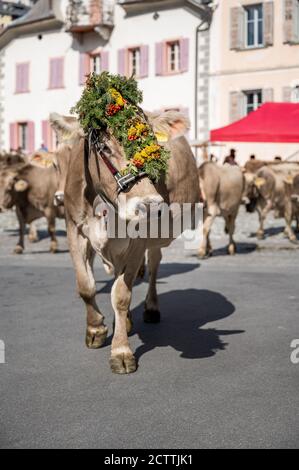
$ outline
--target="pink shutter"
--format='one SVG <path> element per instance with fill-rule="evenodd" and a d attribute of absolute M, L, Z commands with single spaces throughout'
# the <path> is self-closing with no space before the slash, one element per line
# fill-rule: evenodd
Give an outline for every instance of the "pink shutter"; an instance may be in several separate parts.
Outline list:
<path fill-rule="evenodd" d="M 62 58 L 57 58 L 53 59 L 50 59 L 50 82 L 49 87 L 52 88 L 61 88 L 63 87 L 64 65 L 64 59 Z"/>
<path fill-rule="evenodd" d="M 140 51 L 140 78 L 143 78 L 148 77 L 149 73 L 149 46 L 141 46 Z"/>
<path fill-rule="evenodd" d="M 42 138 L 43 144 L 48 148 L 49 152 L 51 149 L 50 128 L 50 124 L 48 120 L 43 120 L 42 123 Z"/>
<path fill-rule="evenodd" d="M 17 150 L 18 146 L 18 124 L 16 123 L 11 123 L 10 126 L 10 149 L 13 150 Z"/>
<path fill-rule="evenodd" d="M 163 75 L 164 71 L 164 43 L 162 42 L 160 43 L 156 43 L 156 75 Z"/>
<path fill-rule="evenodd" d="M 16 93 L 18 93 L 25 92 L 29 90 L 29 64 L 27 63 L 23 63 L 21 64 L 17 64 L 16 67 Z"/>
<path fill-rule="evenodd" d="M 89 54 L 85 53 L 80 53 L 79 72 L 79 83 L 80 85 L 84 85 L 86 80 L 86 76 L 90 73 L 90 58 Z"/>
<path fill-rule="evenodd" d="M 27 125 L 28 134 L 27 135 L 27 149 L 29 153 L 33 153 L 35 150 L 35 133 L 34 122 L 29 121 Z"/>
<path fill-rule="evenodd" d="M 189 38 L 184 38 L 180 40 L 180 71 L 183 72 L 187 72 L 189 67 Z"/>
<path fill-rule="evenodd" d="M 107 51 L 102 51 L 101 56 L 101 70 L 104 71 L 109 71 L 109 52 Z"/>
<path fill-rule="evenodd" d="M 126 49 L 120 49 L 122 50 L 118 50 L 118 74 L 122 75 L 126 75 Z"/>
<path fill-rule="evenodd" d="M 58 60 L 57 58 L 57 88 L 63 88 L 64 84 L 64 60 L 63 58 L 59 58 Z"/>

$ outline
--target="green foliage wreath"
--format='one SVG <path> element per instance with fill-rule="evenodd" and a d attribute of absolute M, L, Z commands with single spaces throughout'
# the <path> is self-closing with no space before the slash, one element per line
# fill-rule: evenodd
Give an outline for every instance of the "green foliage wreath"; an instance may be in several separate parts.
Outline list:
<path fill-rule="evenodd" d="M 139 105 L 142 101 L 142 93 L 138 88 L 136 81 L 133 77 L 129 78 L 104 72 L 99 75 L 92 73 L 87 79 L 86 86 L 80 99 L 71 112 L 78 114 L 80 123 L 86 134 L 95 129 L 109 129 L 114 136 L 124 148 L 128 163 L 124 173 L 130 172 L 134 174 L 145 172 L 150 178 L 156 182 L 160 179 L 161 175 L 166 173 L 170 152 L 159 144 L 153 130 Z"/>

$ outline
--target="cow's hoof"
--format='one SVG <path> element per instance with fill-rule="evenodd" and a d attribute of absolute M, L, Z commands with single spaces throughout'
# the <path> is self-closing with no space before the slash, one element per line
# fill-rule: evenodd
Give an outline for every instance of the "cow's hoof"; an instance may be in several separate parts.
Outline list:
<path fill-rule="evenodd" d="M 86 336 L 86 346 L 91 349 L 97 349 L 101 347 L 105 342 L 107 337 L 108 329 L 105 325 L 102 325 L 98 327 L 93 327 L 89 326 L 87 327 Z"/>
<path fill-rule="evenodd" d="M 212 249 L 210 250 L 205 251 L 203 250 L 199 250 L 198 253 L 198 258 L 203 260 L 206 259 L 207 259 L 212 256 Z"/>
<path fill-rule="evenodd" d="M 39 241 L 39 237 L 37 235 L 33 234 L 28 233 L 30 234 L 28 234 L 28 239 L 30 243 L 35 243 Z"/>
<path fill-rule="evenodd" d="M 262 240 L 265 238 L 264 232 L 262 231 L 258 231 L 256 234 L 257 239 Z"/>
<path fill-rule="evenodd" d="M 145 323 L 159 323 L 160 321 L 161 316 L 159 311 L 157 310 L 146 309 L 143 314 L 143 318 Z"/>
<path fill-rule="evenodd" d="M 231 255 L 235 255 L 236 253 L 236 245 L 233 243 L 229 245 L 227 249 L 228 254 Z"/>
<path fill-rule="evenodd" d="M 111 357 L 109 362 L 110 362 L 111 371 L 114 373 L 119 374 L 127 374 L 135 372 L 137 369 L 137 363 L 135 358 L 133 354 L 131 353 L 121 353 L 123 354 L 118 354 Z"/>
<path fill-rule="evenodd" d="M 17 245 L 14 250 L 14 253 L 17 254 L 23 254 L 24 248 L 19 245 Z"/>
<path fill-rule="evenodd" d="M 50 247 L 50 252 L 54 254 L 57 253 L 58 249 L 58 245 L 57 242 L 51 242 Z"/>
<path fill-rule="evenodd" d="M 297 243 L 297 238 L 295 234 L 293 234 L 289 236 L 289 240 L 293 243 Z"/>

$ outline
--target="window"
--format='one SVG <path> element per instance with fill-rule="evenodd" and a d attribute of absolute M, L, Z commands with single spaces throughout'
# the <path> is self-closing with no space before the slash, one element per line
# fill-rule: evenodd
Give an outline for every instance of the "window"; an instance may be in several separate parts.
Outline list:
<path fill-rule="evenodd" d="M 133 75 L 136 77 L 140 77 L 140 63 L 141 59 L 140 48 L 136 48 L 132 49 L 129 49 L 128 53 L 129 55 L 129 74 L 130 76 Z"/>
<path fill-rule="evenodd" d="M 295 103 L 299 103 L 299 85 L 298 85 L 294 87 L 292 91 L 292 102 Z"/>
<path fill-rule="evenodd" d="M 64 76 L 64 59 L 62 58 L 52 58 L 54 59 L 50 59 L 50 77 L 49 88 L 52 89 L 63 88 L 64 86 L 63 82 Z"/>
<path fill-rule="evenodd" d="M 247 115 L 253 111 L 257 110 L 260 107 L 262 103 L 262 90 L 254 90 L 252 91 L 248 91 L 244 92 L 245 94 L 245 112 Z"/>
<path fill-rule="evenodd" d="M 252 5 L 245 8 L 246 32 L 246 45 L 248 48 L 252 47 L 256 47 L 263 46 L 263 41 L 264 34 L 263 27 L 263 7 L 262 3 L 257 5 Z"/>
<path fill-rule="evenodd" d="M 179 72 L 180 70 L 180 42 L 178 41 L 174 41 L 176 42 L 171 42 L 167 43 L 167 71 L 171 73 L 172 72 Z"/>
<path fill-rule="evenodd" d="M 29 91 L 29 63 L 21 63 L 16 65 L 16 93 L 24 93 Z"/>
<path fill-rule="evenodd" d="M 24 151 L 28 149 L 28 124 L 26 123 L 18 123 L 18 146 Z"/>
<path fill-rule="evenodd" d="M 97 74 L 100 74 L 102 71 L 101 55 L 99 54 L 95 54 L 97 55 L 90 55 L 90 68 L 91 72 L 93 72 Z"/>

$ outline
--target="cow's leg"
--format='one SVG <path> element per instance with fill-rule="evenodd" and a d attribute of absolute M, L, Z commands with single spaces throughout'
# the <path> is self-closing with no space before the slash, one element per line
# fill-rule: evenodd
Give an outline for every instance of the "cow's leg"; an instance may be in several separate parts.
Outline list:
<path fill-rule="evenodd" d="M 56 236 L 55 219 L 55 214 L 50 210 L 48 211 L 46 211 L 45 216 L 46 215 L 48 226 L 48 232 L 51 240 L 50 245 L 50 252 L 52 253 L 56 253 L 58 248 L 58 244 Z"/>
<path fill-rule="evenodd" d="M 29 229 L 28 240 L 32 243 L 37 242 L 39 239 L 38 233 L 34 222 L 33 222 L 29 225 Z"/>
<path fill-rule="evenodd" d="M 204 258 L 212 253 L 212 249 L 209 238 L 211 228 L 213 223 L 216 216 L 216 211 L 212 210 L 204 217 L 203 232 L 203 239 L 201 244 L 199 250 L 198 254 L 200 258 Z"/>
<path fill-rule="evenodd" d="M 100 348 L 106 340 L 108 329 L 104 323 L 104 317 L 101 312 L 100 312 L 95 299 L 96 293 L 96 285 L 93 273 L 93 268 L 94 252 L 88 240 L 78 233 L 77 227 L 73 225 L 69 222 L 67 232 L 70 252 L 74 265 L 76 276 L 78 293 L 84 302 L 86 307 L 87 317 L 86 346 L 93 349 Z"/>
<path fill-rule="evenodd" d="M 284 216 L 286 224 L 285 231 L 286 236 L 288 237 L 290 241 L 294 242 L 298 239 L 297 238 L 291 226 L 293 217 L 292 205 L 291 201 L 289 201 L 285 204 L 284 211 Z"/>
<path fill-rule="evenodd" d="M 271 200 L 268 200 L 267 202 L 258 209 L 259 219 L 260 225 L 256 235 L 258 239 L 263 239 L 264 237 L 264 223 L 266 218 L 268 214 L 272 208 L 272 204 Z"/>
<path fill-rule="evenodd" d="M 159 267 L 162 257 L 162 252 L 160 248 L 150 248 L 148 251 L 148 258 L 149 280 L 149 285 L 147 294 L 145 302 L 144 321 L 147 323 L 158 323 L 160 320 L 160 315 L 156 285 L 157 276 Z"/>
<path fill-rule="evenodd" d="M 229 236 L 229 244 L 227 249 L 228 253 L 228 254 L 233 255 L 236 253 L 236 245 L 233 238 L 234 233 L 235 229 L 235 225 L 236 215 L 238 214 L 234 213 L 236 214 L 231 214 L 225 217 L 225 220 L 227 232 Z"/>
<path fill-rule="evenodd" d="M 22 254 L 24 250 L 24 241 L 25 231 L 26 227 L 24 217 L 19 207 L 17 205 L 16 207 L 16 213 L 19 224 L 19 239 L 14 251 L 15 254 Z"/>
<path fill-rule="evenodd" d="M 136 360 L 131 350 L 128 339 L 127 326 L 127 319 L 129 314 L 133 284 L 137 276 L 145 251 L 145 245 L 139 239 L 137 244 L 132 244 L 130 249 L 127 253 L 123 264 L 124 268 L 119 270 L 116 274 L 116 278 L 112 288 L 111 295 L 112 304 L 115 314 L 115 328 L 112 341 L 110 365 L 112 372 L 122 374 L 134 372 L 137 368 Z"/>

